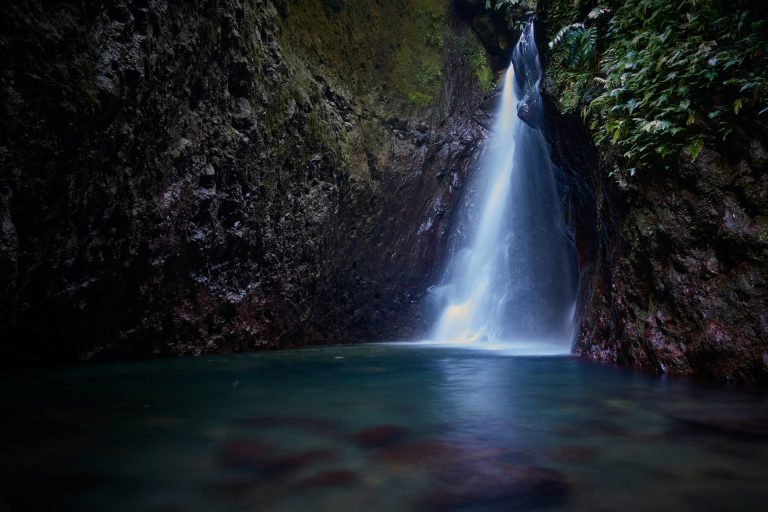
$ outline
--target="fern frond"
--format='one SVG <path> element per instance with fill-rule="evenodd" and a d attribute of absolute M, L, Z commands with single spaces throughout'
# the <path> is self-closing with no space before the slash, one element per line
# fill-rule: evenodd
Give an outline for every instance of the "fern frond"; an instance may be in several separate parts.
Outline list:
<path fill-rule="evenodd" d="M 571 70 L 586 69 L 591 67 L 596 55 L 598 34 L 595 27 L 591 27 L 587 28 L 584 24 L 579 23 L 575 23 L 562 28 L 555 36 L 553 40 L 549 43 L 550 49 L 560 45 L 563 49 L 562 60 L 565 66 Z"/>
<path fill-rule="evenodd" d="M 594 20 L 610 12 L 612 10 L 604 4 L 601 4 L 590 11 L 588 15 L 588 19 Z"/>
<path fill-rule="evenodd" d="M 560 44 L 564 37 L 565 37 L 573 31 L 579 31 L 585 29 L 584 24 L 580 23 L 573 23 L 575 24 L 568 25 L 562 28 L 549 43 L 549 47 L 552 48 Z"/>
<path fill-rule="evenodd" d="M 518 5 L 522 0 L 495 0 L 495 2 L 492 0 L 486 0 L 485 4 L 486 10 L 492 10 L 490 9 L 500 10 L 504 7 L 512 5 Z"/>

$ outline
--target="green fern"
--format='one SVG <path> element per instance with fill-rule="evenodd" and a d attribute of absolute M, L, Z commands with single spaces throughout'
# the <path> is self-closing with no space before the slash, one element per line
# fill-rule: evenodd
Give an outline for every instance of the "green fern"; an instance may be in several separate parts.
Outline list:
<path fill-rule="evenodd" d="M 593 26 L 580 31 L 570 31 L 568 39 L 568 49 L 567 64 L 570 69 L 575 70 L 585 70 L 593 67 L 596 58 L 597 38 L 597 31 Z"/>
<path fill-rule="evenodd" d="M 566 35 L 572 31 L 581 30 L 585 28 L 584 24 L 580 23 L 573 23 L 575 24 L 568 25 L 560 29 L 553 39 L 553 40 L 549 42 L 549 48 L 553 48 L 559 44 L 563 39 Z"/>
<path fill-rule="evenodd" d="M 597 44 L 598 34 L 595 27 L 587 27 L 581 23 L 575 23 L 562 28 L 549 43 L 550 48 L 562 47 L 562 51 L 558 52 L 561 57 L 561 62 L 565 65 L 567 69 L 574 71 L 582 71 L 591 69 L 595 66 L 597 54 Z"/>
<path fill-rule="evenodd" d="M 603 4 L 601 4 L 590 11 L 588 15 L 588 19 L 595 20 L 611 12 L 610 8 Z"/>
<path fill-rule="evenodd" d="M 485 5 L 486 9 L 489 10 L 493 9 L 498 10 L 502 9 L 504 7 L 508 6 L 521 4 L 522 0 L 486 0 Z"/>
<path fill-rule="evenodd" d="M 600 59 L 601 70 L 605 77 L 603 93 L 593 100 L 586 109 L 598 142 L 614 146 L 620 165 L 643 170 L 652 167 L 673 167 L 682 152 L 694 161 L 706 143 L 712 145 L 727 140 L 735 127 L 752 127 L 760 124 L 761 109 L 767 109 L 768 87 L 768 22 L 745 10 L 730 10 L 711 0 L 681 0 L 675 3 L 664 0 L 626 0 L 616 12 L 610 23 L 608 49 Z"/>
<path fill-rule="evenodd" d="M 594 8 L 583 22 L 564 26 L 552 40 L 552 72 L 560 91 L 560 105 L 566 111 L 580 110 L 594 130 L 596 142 L 612 149 L 613 158 L 630 176 L 650 168 L 672 168 L 682 154 L 696 160 L 704 146 L 723 144 L 735 130 L 764 131 L 768 112 L 768 18 L 745 8 L 759 2 L 755 0 L 740 1 L 730 7 L 715 0 L 625 0 L 611 3 L 617 7 L 613 11 L 604 5 Z"/>

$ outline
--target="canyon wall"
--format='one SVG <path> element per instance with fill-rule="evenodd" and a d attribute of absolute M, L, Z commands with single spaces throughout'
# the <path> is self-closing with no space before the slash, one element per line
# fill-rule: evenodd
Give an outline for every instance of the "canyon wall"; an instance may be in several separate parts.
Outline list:
<path fill-rule="evenodd" d="M 438 272 L 453 204 L 484 140 L 488 118 L 484 104 L 494 79 L 472 30 L 457 19 L 450 2 L 441 0 L 355 1 L 319 0 L 207 0 L 41 1 L 6 1 L 0 9 L 0 87 L 2 94 L 0 205 L 0 335 L 6 362 L 209 353 L 311 344 L 412 338 L 424 334 L 431 319 L 425 311 L 426 291 Z"/>
<path fill-rule="evenodd" d="M 563 0 L 520 2 L 501 10 L 487 10 L 482 0 L 249 0 L 11 1 L 0 7 L 0 319 L 5 363 L 221 352 L 326 343 L 420 338 L 432 322 L 428 292 L 455 244 L 450 239 L 452 217 L 485 140 L 493 109 L 495 84 L 526 12 L 536 10 L 539 44 L 546 67 L 549 59 L 547 41 L 562 26 L 584 18 L 594 2 Z M 548 74 L 546 132 L 566 197 L 568 222 L 576 243 L 581 271 L 575 352 L 587 357 L 637 366 L 653 372 L 736 381 L 765 381 L 768 374 L 768 235 L 768 155 L 765 134 L 736 129 L 729 145 L 707 144 L 694 162 L 683 153 L 673 170 L 658 169 L 629 178 L 612 175 L 611 147 L 596 147 L 580 115 L 560 112 L 558 86 Z"/>

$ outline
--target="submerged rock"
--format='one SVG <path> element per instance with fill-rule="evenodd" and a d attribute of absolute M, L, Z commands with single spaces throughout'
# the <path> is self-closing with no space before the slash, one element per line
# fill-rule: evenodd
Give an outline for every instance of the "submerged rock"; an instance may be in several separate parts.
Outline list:
<path fill-rule="evenodd" d="M 294 488 L 298 490 L 305 490 L 319 488 L 324 488 L 345 487 L 357 485 L 360 480 L 357 474 L 348 470 L 338 469 L 324 471 L 302 479 L 294 484 Z"/>
<path fill-rule="evenodd" d="M 678 427 L 692 434 L 697 434 L 721 436 L 736 440 L 768 442 L 768 417 L 731 418 L 727 417 L 714 417 L 701 415 L 689 416 L 676 415 L 672 417 Z"/>
<path fill-rule="evenodd" d="M 555 460 L 575 464 L 579 464 L 592 461 L 598 453 L 597 449 L 590 447 L 575 445 L 569 445 L 552 449 L 547 452 L 547 456 Z"/>
<path fill-rule="evenodd" d="M 420 443 L 411 443 L 385 447 L 374 452 L 373 456 L 376 461 L 396 466 L 418 466 L 435 467 L 440 465 L 444 461 L 452 457 L 453 453 L 449 445 L 439 442 L 422 442 Z"/>
<path fill-rule="evenodd" d="M 372 448 L 386 446 L 397 443 L 405 439 L 408 435 L 408 430 L 403 427 L 395 425 L 382 425 L 361 430 L 354 434 L 354 439 L 358 446 L 365 448 Z"/>
<path fill-rule="evenodd" d="M 424 501 L 426 508 L 433 510 L 476 510 L 480 508 L 487 510 L 532 509 L 542 507 L 561 506 L 570 494 L 570 487 L 561 474 L 553 470 L 535 467 L 504 464 L 488 464 L 474 467 L 473 471 L 463 474 L 453 474 L 443 479 L 441 488 Z"/>
<path fill-rule="evenodd" d="M 235 467 L 241 465 L 255 464 L 262 461 L 276 457 L 279 452 L 274 446 L 266 442 L 254 441 L 238 441 L 227 443 L 219 448 L 217 458 L 222 465 Z"/>
<path fill-rule="evenodd" d="M 300 452 L 292 452 L 284 451 L 265 443 L 256 441 L 245 441 L 226 444 L 219 450 L 218 459 L 219 463 L 226 467 L 253 473 L 264 479 L 279 478 L 320 462 L 334 461 L 336 457 L 332 450 L 324 449 L 313 449 Z"/>

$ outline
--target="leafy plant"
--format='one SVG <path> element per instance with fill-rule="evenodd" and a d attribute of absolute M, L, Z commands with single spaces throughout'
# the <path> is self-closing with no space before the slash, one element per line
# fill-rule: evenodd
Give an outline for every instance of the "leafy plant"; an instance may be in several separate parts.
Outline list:
<path fill-rule="evenodd" d="M 758 237 L 759 242 L 764 244 L 768 244 L 768 227 L 767 227 L 762 230 L 762 231 Z"/>
<path fill-rule="evenodd" d="M 493 9 L 498 10 L 508 6 L 521 4 L 523 0 L 486 0 L 485 5 L 486 9 L 489 10 Z"/>
<path fill-rule="evenodd" d="M 722 13 L 709 1 L 684 0 L 676 3 L 653 0 L 629 0 L 617 11 L 610 28 L 611 46 L 602 59 L 601 68 L 606 77 L 605 90 L 588 108 L 598 141 L 614 144 L 630 168 L 641 168 L 654 165 L 670 166 L 683 150 L 693 159 L 697 158 L 707 139 L 727 139 L 733 128 L 747 112 L 766 112 L 768 77 L 766 73 L 768 47 L 765 36 L 765 20 L 749 21 L 749 11 Z"/>
<path fill-rule="evenodd" d="M 728 139 L 735 126 L 748 127 L 761 123 L 760 119 L 768 118 L 768 43 L 766 19 L 754 19 L 749 10 L 737 8 L 747 2 L 737 2 L 728 10 L 714 0 L 624 0 L 612 14 L 606 6 L 600 6 L 591 12 L 584 24 L 573 24 L 563 28 L 551 42 L 568 73 L 559 74 L 567 93 L 581 96 L 567 98 L 570 105 L 581 106 L 583 115 L 590 120 L 597 142 L 615 148 L 618 167 L 631 174 L 652 166 L 672 167 L 682 151 L 695 160 L 705 145 Z M 597 41 L 587 36 L 589 20 L 598 20 L 608 13 L 612 15 L 605 33 L 599 32 Z M 590 57 L 588 51 L 599 53 Z"/>
<path fill-rule="evenodd" d="M 575 23 L 562 28 L 555 37 L 549 44 L 550 49 L 560 45 L 565 51 L 560 52 L 561 61 L 565 64 L 567 68 L 574 71 L 579 70 L 586 70 L 593 67 L 595 62 L 597 45 L 597 31 L 595 27 L 587 27 L 581 23 Z"/>
<path fill-rule="evenodd" d="M 603 16 L 611 12 L 611 8 L 601 4 L 590 12 L 585 23 L 574 23 L 562 28 L 548 44 L 551 49 L 557 48 L 557 57 L 569 69 L 573 71 L 585 71 L 593 69 L 597 63 L 598 37 L 598 27 L 594 25 L 588 27 L 586 23 L 594 23 Z"/>
<path fill-rule="evenodd" d="M 602 17 L 612 11 L 606 6 L 601 4 L 590 12 L 583 23 L 574 23 L 564 26 L 549 43 L 549 47 L 553 50 L 553 67 L 563 89 L 561 96 L 561 105 L 565 111 L 572 111 L 579 108 L 584 98 L 594 96 L 599 88 L 599 82 L 594 82 L 597 72 L 599 51 L 600 34 L 606 32 Z"/>

